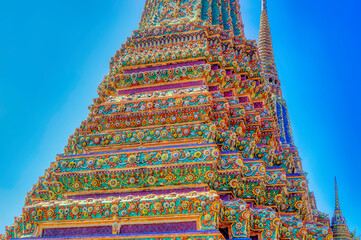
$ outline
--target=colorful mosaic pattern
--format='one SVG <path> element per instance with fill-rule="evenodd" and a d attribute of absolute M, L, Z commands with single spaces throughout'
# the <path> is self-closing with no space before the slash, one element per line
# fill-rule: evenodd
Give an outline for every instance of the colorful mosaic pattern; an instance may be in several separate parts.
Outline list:
<path fill-rule="evenodd" d="M 313 196 L 309 191 L 307 181 L 296 149 L 293 142 L 286 104 L 281 95 L 276 68 L 274 61 L 265 1 L 263 5 L 260 40 L 260 46 L 245 37 L 239 4 L 238 0 L 147 0 L 139 28 L 132 35 L 110 61 L 110 71 L 98 87 L 98 96 L 89 107 L 89 116 L 70 137 L 63 153 L 58 156 L 27 195 L 22 213 L 0 238 L 4 240 L 20 238 L 39 239 L 49 239 L 57 237 L 71 239 L 120 239 L 177 240 L 192 239 L 196 240 L 253 239 L 275 240 L 282 239 L 332 239 L 328 216 L 318 211 Z"/>

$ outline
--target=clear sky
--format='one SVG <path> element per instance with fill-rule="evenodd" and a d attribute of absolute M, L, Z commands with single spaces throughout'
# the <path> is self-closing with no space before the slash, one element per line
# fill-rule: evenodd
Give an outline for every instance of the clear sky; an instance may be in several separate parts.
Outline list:
<path fill-rule="evenodd" d="M 0 115 L 1 134 L 0 181 L 0 233 L 4 233 L 4 227 L 13 223 L 13 217 L 20 215 L 25 196 L 58 153 L 62 153 L 68 138 L 86 117 L 88 113 L 87 107 L 96 95 L 97 86 L 108 72 L 109 60 L 138 26 L 145 0 L 50 0 L 0 1 Z M 334 207 L 334 176 L 338 177 L 341 208 L 351 230 L 356 229 L 361 235 L 361 158 L 360 154 L 361 112 L 360 87 L 361 23 L 359 10 L 361 6 L 360 0 L 305 0 L 301 1 L 287 0 L 268 0 L 268 5 L 275 55 L 284 94 L 287 101 L 295 140 L 302 158 L 304 169 L 309 173 L 310 187 L 316 194 L 319 209 L 332 215 Z M 240 0 L 247 39 L 257 39 L 261 4 L 259 0 Z"/>

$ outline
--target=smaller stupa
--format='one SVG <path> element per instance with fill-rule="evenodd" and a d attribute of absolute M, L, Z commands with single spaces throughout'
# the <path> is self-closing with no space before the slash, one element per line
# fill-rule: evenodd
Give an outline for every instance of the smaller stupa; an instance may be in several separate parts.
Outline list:
<path fill-rule="evenodd" d="M 355 237 L 355 232 L 353 233 L 350 232 L 346 223 L 346 221 L 341 211 L 339 199 L 338 194 L 337 181 L 335 177 L 335 209 L 334 214 L 332 219 L 331 228 L 334 236 L 334 240 L 358 240 L 361 238 L 359 237 Z"/>

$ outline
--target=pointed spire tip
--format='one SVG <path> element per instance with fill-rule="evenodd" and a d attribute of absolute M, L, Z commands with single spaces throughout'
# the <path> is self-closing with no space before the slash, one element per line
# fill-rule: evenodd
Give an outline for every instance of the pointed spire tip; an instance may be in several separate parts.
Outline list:
<path fill-rule="evenodd" d="M 267 11 L 267 0 L 262 0 L 262 11 Z"/>
<path fill-rule="evenodd" d="M 339 196 L 338 195 L 337 180 L 335 176 L 335 210 L 340 210 Z"/>

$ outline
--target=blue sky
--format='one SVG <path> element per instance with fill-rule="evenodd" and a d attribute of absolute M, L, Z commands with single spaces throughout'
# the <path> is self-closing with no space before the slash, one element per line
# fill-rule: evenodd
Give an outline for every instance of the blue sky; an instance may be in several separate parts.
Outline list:
<path fill-rule="evenodd" d="M 96 95 L 96 88 L 108 71 L 108 62 L 115 52 L 138 25 L 145 0 L 90 0 L 86 1 L 72 0 L 36 0 L 30 1 L 20 0 L 16 1 L 1 1 L 0 6 L 0 28 L 2 33 L 0 40 L 0 123 L 2 127 L 0 142 L 1 147 L 0 168 L 0 233 L 4 233 L 4 227 L 13 223 L 13 217 L 20 215 L 26 194 L 58 153 L 62 153 L 68 137 L 88 114 L 87 107 Z M 361 210 L 361 167 L 360 144 L 361 122 L 360 77 L 359 70 L 361 50 L 360 46 L 361 22 L 359 15 L 360 1 L 354 0 L 334 1 L 318 0 L 291 1 L 287 0 L 269 0 L 269 13 L 276 60 L 284 94 L 287 101 L 295 140 L 303 160 L 304 169 L 309 173 L 310 187 L 316 194 L 319 209 L 332 215 L 334 206 L 334 194 L 333 177 L 338 176 L 341 207 L 351 230 L 356 229 L 361 235 L 361 221 L 359 217 Z M 247 39 L 257 39 L 260 11 L 260 0 L 240 0 Z"/>

